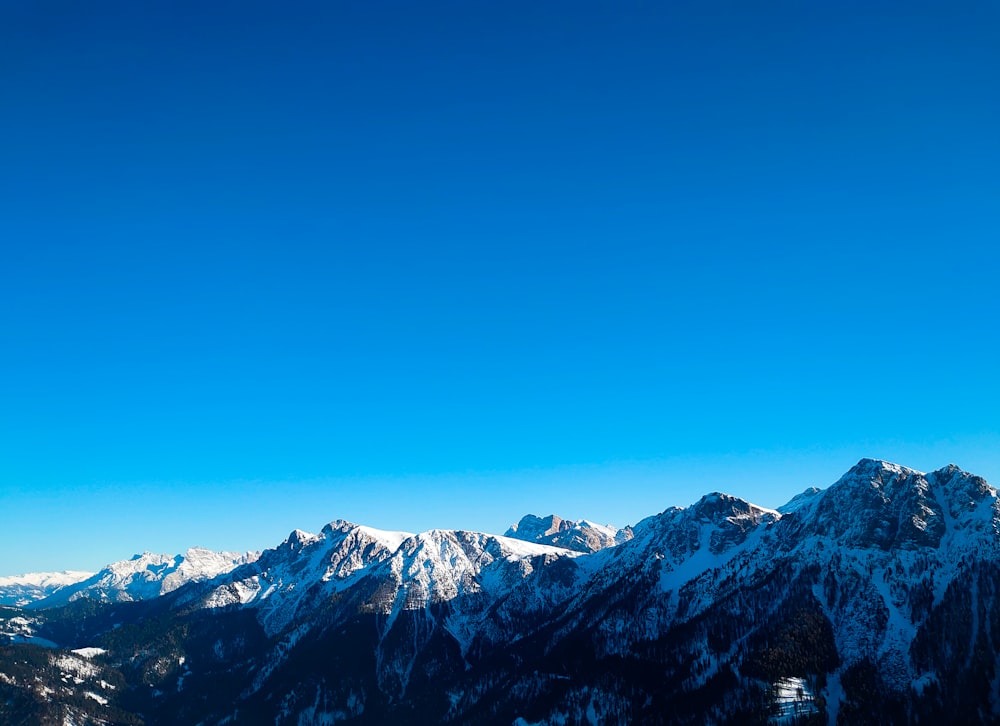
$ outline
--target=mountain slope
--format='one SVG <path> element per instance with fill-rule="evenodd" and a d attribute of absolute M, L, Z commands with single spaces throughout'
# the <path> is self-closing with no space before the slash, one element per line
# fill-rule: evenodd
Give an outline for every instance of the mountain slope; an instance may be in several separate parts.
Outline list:
<path fill-rule="evenodd" d="M 631 539 L 589 553 L 474 532 L 435 530 L 418 534 L 384 532 L 338 520 L 314 535 L 298 531 L 259 558 L 143 601 L 103 603 L 83 596 L 60 608 L 35 608 L 30 620 L 11 610 L 4 631 L 76 648 L 99 646 L 101 667 L 124 685 L 111 704 L 152 724 L 184 722 L 294 723 L 617 724 L 750 723 L 997 722 L 1000 717 L 1000 509 L 996 491 L 981 478 L 951 466 L 927 474 L 886 462 L 864 459 L 826 490 L 809 489 L 776 511 L 716 492 L 685 508 L 671 508 L 635 524 Z M 518 524 L 520 536 L 533 539 L 569 532 L 577 524 L 535 517 Z M 17 696 L 28 682 L 15 679 L 9 702 L 28 703 Z"/>
<path fill-rule="evenodd" d="M 670 722 L 736 719 L 749 718 L 741 709 L 749 704 L 753 713 L 776 705 L 781 683 L 804 683 L 803 708 L 832 721 L 871 720 L 873 712 L 893 721 L 917 717 L 977 722 L 994 720 L 1000 711 L 1000 637 L 1000 602 L 996 597 L 1000 522 L 997 493 L 980 478 L 950 466 L 928 475 L 885 462 L 864 459 L 829 489 L 814 493 L 783 516 L 722 496 L 710 496 L 687 510 L 671 510 L 639 524 L 633 541 L 595 557 L 608 559 L 537 647 L 543 664 L 568 653 L 584 665 L 578 693 L 562 693 L 562 684 L 554 682 L 541 690 L 562 705 L 537 717 L 555 722 L 594 708 L 593 692 L 604 690 L 605 706 L 647 700 L 652 706 L 625 719 L 656 723 L 661 709 L 675 714 Z M 606 679 L 608 664 L 637 658 L 656 662 L 668 686 L 650 684 L 636 692 L 637 680 Z M 506 694 L 528 687 L 513 673 L 490 713 L 516 713 L 516 706 Z"/>
<path fill-rule="evenodd" d="M 53 573 L 32 573 L 16 576 L 0 577 L 0 605 L 21 606 L 43 599 L 68 586 L 73 585 L 92 576 L 93 572 L 71 571 Z"/>
<path fill-rule="evenodd" d="M 190 582 L 199 582 L 219 575 L 245 563 L 254 561 L 260 553 L 219 553 L 201 548 L 191 548 L 182 555 L 175 556 L 149 553 L 137 554 L 130 559 L 109 564 L 96 574 L 59 589 L 43 599 L 32 602 L 29 607 L 42 608 L 59 606 L 84 598 L 106 601 L 133 601 L 154 598 L 177 589 Z"/>
<path fill-rule="evenodd" d="M 343 589 L 360 577 L 368 567 L 386 559 L 412 534 L 404 532 L 389 532 L 338 520 L 325 526 L 318 535 L 296 530 L 277 548 L 263 552 L 257 560 L 210 580 L 205 588 L 188 590 L 181 602 L 197 602 L 201 607 L 214 608 L 241 606 L 253 609 L 267 632 L 272 635 L 282 632 L 296 620 L 308 617 L 308 612 L 320 601 Z"/>
<path fill-rule="evenodd" d="M 580 552 L 591 553 L 632 539 L 633 533 L 631 527 L 617 528 L 607 525 L 601 525 L 585 520 L 575 521 L 563 519 L 555 515 L 540 517 L 528 514 L 505 532 L 505 536 L 531 542 L 566 548 Z"/>

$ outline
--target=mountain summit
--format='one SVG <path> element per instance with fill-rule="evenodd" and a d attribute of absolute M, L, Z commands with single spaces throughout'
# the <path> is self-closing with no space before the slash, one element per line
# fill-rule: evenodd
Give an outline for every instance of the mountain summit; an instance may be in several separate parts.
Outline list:
<path fill-rule="evenodd" d="M 634 534 L 629 526 L 620 529 L 609 525 L 601 525 L 585 520 L 574 521 L 563 519 L 553 514 L 546 517 L 540 517 L 528 514 L 505 532 L 505 536 L 531 542 L 567 548 L 578 552 L 591 553 L 630 540 Z"/>
<path fill-rule="evenodd" d="M 229 553 L 219 553 L 199 547 L 192 547 L 183 554 L 173 555 L 154 554 L 148 552 L 134 555 L 131 559 L 109 564 L 96 574 L 59 589 L 43 599 L 33 602 L 31 606 L 37 608 L 56 607 L 82 598 L 108 601 L 125 601 L 146 600 L 175 590 L 188 583 L 206 580 L 228 571 L 242 564 L 253 561 L 260 555 L 257 551 L 243 554 Z"/>

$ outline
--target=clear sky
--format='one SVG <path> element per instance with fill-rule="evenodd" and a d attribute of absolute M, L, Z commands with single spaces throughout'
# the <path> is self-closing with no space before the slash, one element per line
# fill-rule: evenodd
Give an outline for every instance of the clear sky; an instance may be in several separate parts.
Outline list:
<path fill-rule="evenodd" d="M 92 569 L 143 550 L 175 553 L 193 545 L 236 551 L 274 546 L 294 527 L 315 531 L 336 517 L 389 529 L 465 528 L 499 532 L 528 512 L 625 524 L 720 489 L 775 507 L 808 485 L 827 486 L 864 455 L 928 470 L 954 462 L 1000 484 L 997 289 L 1000 266 L 1000 5 L 992 2 L 345 2 L 39 2 L 0 4 L 0 575 L 51 569 Z"/>

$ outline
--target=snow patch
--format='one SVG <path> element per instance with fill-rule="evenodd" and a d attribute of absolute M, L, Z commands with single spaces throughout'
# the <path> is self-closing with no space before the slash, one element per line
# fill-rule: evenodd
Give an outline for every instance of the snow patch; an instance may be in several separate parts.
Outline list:
<path fill-rule="evenodd" d="M 109 703 L 108 699 L 90 691 L 85 691 L 83 694 L 84 696 L 93 700 L 100 704 L 100 705 L 105 706 Z"/>
<path fill-rule="evenodd" d="M 92 658 L 107 653 L 106 649 L 95 647 L 86 647 L 82 648 L 74 649 L 70 652 L 72 652 L 85 658 Z"/>
<path fill-rule="evenodd" d="M 800 677 L 790 677 L 780 679 L 773 684 L 774 692 L 774 703 L 777 707 L 778 713 L 770 722 L 778 724 L 793 724 L 803 717 L 820 712 L 816 706 L 814 695 L 811 691 L 805 679 Z"/>
<path fill-rule="evenodd" d="M 99 669 L 94 665 L 84 658 L 66 653 L 50 657 L 50 662 L 66 675 L 74 677 L 75 682 L 81 683 L 83 679 L 96 677 L 99 673 Z"/>

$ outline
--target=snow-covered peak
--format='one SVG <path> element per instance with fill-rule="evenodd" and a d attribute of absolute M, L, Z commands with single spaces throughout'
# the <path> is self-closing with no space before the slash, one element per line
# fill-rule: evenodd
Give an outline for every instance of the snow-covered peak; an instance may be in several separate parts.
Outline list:
<path fill-rule="evenodd" d="M 241 554 L 226 552 L 217 552 L 199 547 L 189 548 L 181 557 L 177 568 L 164 576 L 160 590 L 160 594 L 170 592 L 190 582 L 198 582 L 210 579 L 230 571 L 236 567 L 255 561 L 260 556 L 260 552 L 252 552 Z"/>
<path fill-rule="evenodd" d="M 632 535 L 631 527 L 620 529 L 610 525 L 601 525 L 585 519 L 575 521 L 563 519 L 554 514 L 544 517 L 528 514 L 506 531 L 505 536 L 529 542 L 533 542 L 566 548 L 580 552 L 595 552 L 631 539 Z"/>
<path fill-rule="evenodd" d="M 580 571 L 571 563 L 584 554 L 567 549 L 484 533 L 456 530 L 429 530 L 406 539 L 391 557 L 370 569 L 365 578 L 373 586 L 361 604 L 362 611 L 385 614 L 384 629 L 388 632 L 402 613 L 443 607 L 445 627 L 466 650 L 473 637 L 485 635 L 484 619 L 496 617 L 505 622 L 511 610 L 522 614 L 551 606 L 552 602 L 567 597 Z M 560 571 L 554 580 L 548 573 Z"/>
<path fill-rule="evenodd" d="M 927 479 L 953 496 L 964 498 L 968 497 L 968 501 L 980 501 L 984 499 L 997 496 L 997 489 L 988 484 L 982 477 L 963 470 L 955 464 L 950 464 L 927 475 Z"/>
<path fill-rule="evenodd" d="M 299 553 L 306 553 L 310 556 L 314 556 L 320 551 L 328 551 L 344 547 L 346 541 L 349 548 L 360 540 L 366 540 L 360 544 L 365 545 L 368 540 L 379 544 L 379 549 L 394 550 L 407 538 L 413 536 L 410 532 L 387 531 L 361 525 L 342 519 L 337 519 L 325 525 L 317 535 L 298 529 L 293 530 L 285 540 L 273 550 L 268 552 L 268 562 L 274 561 L 276 556 L 280 558 Z M 274 553 L 285 553 L 280 556 Z"/>
<path fill-rule="evenodd" d="M 895 463 L 880 459 L 862 458 L 842 477 L 840 481 L 851 480 L 867 480 L 876 485 L 886 479 L 897 477 L 923 476 L 923 472 Z"/>
<path fill-rule="evenodd" d="M 68 571 L 31 573 L 20 575 L 0 577 L 0 588 L 15 585 L 58 588 L 78 582 L 94 574 L 93 572 L 77 571 Z"/>
<path fill-rule="evenodd" d="M 484 565 L 496 559 L 520 559 L 525 558 L 574 556 L 578 554 L 561 547 L 529 542 L 515 538 L 471 531 L 434 529 L 408 537 L 403 541 L 393 558 L 415 559 L 432 567 L 445 560 L 456 566 L 468 564 L 470 572 L 477 571 Z"/>
<path fill-rule="evenodd" d="M 785 504 L 777 508 L 778 512 L 783 515 L 793 512 L 808 504 L 819 494 L 824 490 L 814 486 L 811 486 L 793 497 Z"/>
<path fill-rule="evenodd" d="M 409 533 L 385 531 L 339 519 L 324 526 L 318 535 L 295 529 L 284 542 L 274 549 L 265 551 L 260 558 L 258 570 L 269 578 L 277 578 L 284 581 L 293 576 L 301 581 L 312 582 L 346 578 L 372 561 L 383 559 L 397 549 L 402 541 L 413 535 Z"/>
<path fill-rule="evenodd" d="M 933 497 L 942 504 L 943 514 L 953 527 L 960 529 L 970 526 L 982 528 L 988 525 L 993 526 L 1000 524 L 1000 506 L 997 489 L 991 486 L 981 477 L 962 470 L 953 463 L 941 469 L 926 475 Z"/>
<path fill-rule="evenodd" d="M 326 525 L 321 532 L 325 536 L 336 534 L 348 535 L 353 532 L 357 532 L 366 537 L 381 544 L 391 550 L 397 549 L 404 540 L 415 535 L 409 532 L 384 530 L 372 527 L 361 525 L 342 519 L 338 519 Z"/>
<path fill-rule="evenodd" d="M 833 540 L 838 546 L 884 550 L 938 548 L 949 531 L 968 528 L 979 529 L 993 527 L 997 516 L 996 491 L 982 479 L 951 465 L 929 474 L 883 460 L 863 459 L 829 488 L 804 499 L 792 510 L 786 512 L 783 534 L 786 538 L 797 539 L 805 534 Z"/>
<path fill-rule="evenodd" d="M 617 529 L 612 524 L 605 525 L 586 519 L 580 519 L 577 524 L 583 527 L 587 527 L 612 535 L 616 533 Z"/>
<path fill-rule="evenodd" d="M 93 575 L 95 573 L 80 571 L 30 573 L 16 576 L 0 577 L 0 605 L 10 605 L 22 607 L 32 602 L 46 598 L 62 588 L 75 584 Z"/>
<path fill-rule="evenodd" d="M 415 536 L 407 532 L 385 531 L 340 519 L 329 523 L 317 535 L 295 529 L 277 548 L 264 551 L 254 565 L 235 570 L 228 576 L 214 580 L 209 591 L 185 596 L 194 597 L 205 607 L 216 608 L 240 605 L 256 608 L 261 622 L 269 633 L 278 633 L 294 621 L 301 610 L 309 608 L 311 604 L 351 585 L 364 575 L 367 568 L 390 557 L 406 539 Z"/>
<path fill-rule="evenodd" d="M 298 550 L 321 539 L 322 535 L 313 534 L 299 529 L 294 529 L 280 546 L 279 544 L 279 549 L 284 548 L 293 551 Z"/>
<path fill-rule="evenodd" d="M 198 582 L 217 576 L 249 562 L 256 560 L 260 553 L 256 552 L 241 553 L 217 552 L 194 546 L 183 554 L 173 555 L 159 554 L 147 552 L 135 555 L 129 559 L 111 563 L 96 574 L 60 589 L 44 599 L 32 604 L 38 607 L 54 607 L 82 598 L 88 598 L 109 601 L 128 601 L 149 599 L 172 591 L 190 582 Z"/>
<path fill-rule="evenodd" d="M 671 561 L 680 562 L 706 546 L 711 554 L 718 555 L 744 542 L 752 531 L 760 527 L 766 527 L 781 519 L 781 514 L 776 511 L 755 505 L 741 498 L 714 491 L 687 508 L 672 507 L 659 514 L 642 520 L 635 528 L 635 541 L 630 550 L 649 551 L 665 554 Z"/>
<path fill-rule="evenodd" d="M 382 599 L 380 607 L 387 613 L 424 607 L 431 603 L 452 600 L 460 595 L 506 588 L 531 573 L 534 566 L 566 557 L 577 557 L 579 553 L 558 547 L 527 542 L 509 537 L 458 530 L 429 530 L 406 539 L 391 557 L 373 573 L 378 579 L 396 582 L 397 595 L 389 603 Z"/>
<path fill-rule="evenodd" d="M 574 523 L 561 518 L 554 514 L 543 517 L 527 514 L 519 522 L 511 526 L 504 535 L 528 541 L 557 534 L 571 527 Z"/>
<path fill-rule="evenodd" d="M 756 505 L 738 497 L 719 492 L 714 492 L 704 496 L 690 508 L 693 515 L 703 522 L 717 524 L 747 519 L 756 521 L 766 516 L 776 520 L 780 516 L 776 511 Z"/>

